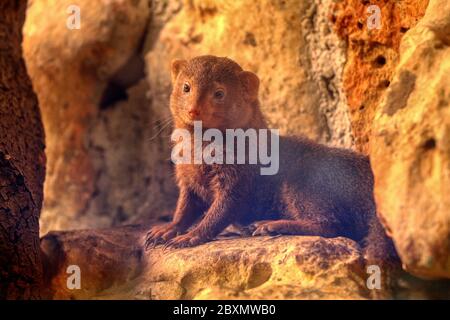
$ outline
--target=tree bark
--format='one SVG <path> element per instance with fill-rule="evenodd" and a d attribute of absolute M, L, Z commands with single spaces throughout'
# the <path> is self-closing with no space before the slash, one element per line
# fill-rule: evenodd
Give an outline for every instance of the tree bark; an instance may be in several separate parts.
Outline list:
<path fill-rule="evenodd" d="M 29 299 L 40 298 L 43 271 L 39 245 L 39 217 L 43 195 L 43 184 L 45 173 L 44 133 L 36 96 L 33 91 L 22 56 L 22 27 L 25 17 L 27 0 L 1 0 L 0 5 L 0 299 Z"/>

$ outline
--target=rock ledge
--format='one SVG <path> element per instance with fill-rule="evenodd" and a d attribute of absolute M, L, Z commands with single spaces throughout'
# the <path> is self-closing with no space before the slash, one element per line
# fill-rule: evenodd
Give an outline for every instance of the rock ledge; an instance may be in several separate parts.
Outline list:
<path fill-rule="evenodd" d="M 359 245 L 350 239 L 342 238 L 327 239 L 319 237 L 285 236 L 281 237 L 225 238 L 192 248 L 173 250 L 164 250 L 160 247 L 144 252 L 141 245 L 147 229 L 145 226 L 127 226 L 119 228 L 48 233 L 41 241 L 42 250 L 47 257 L 47 275 L 52 298 L 57 299 L 362 299 L 369 298 L 369 292 L 365 286 L 367 274 L 365 272 Z M 67 280 L 70 275 L 66 272 L 68 265 L 79 265 L 81 272 L 81 290 L 71 290 L 67 289 Z"/>

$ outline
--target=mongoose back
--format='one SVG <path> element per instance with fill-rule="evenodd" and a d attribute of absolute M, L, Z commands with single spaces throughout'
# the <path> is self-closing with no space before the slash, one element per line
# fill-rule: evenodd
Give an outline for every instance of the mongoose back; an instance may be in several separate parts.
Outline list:
<path fill-rule="evenodd" d="M 302 137 L 279 137 L 279 172 L 274 175 L 261 176 L 258 165 L 244 164 L 176 164 L 176 177 L 179 190 L 179 196 L 172 223 L 153 227 L 146 237 L 146 248 L 159 244 L 177 248 L 198 245 L 214 238 L 230 224 L 246 225 L 256 221 L 262 221 L 253 232 L 254 236 L 280 234 L 331 237 L 345 236 L 364 244 L 366 257 L 370 263 L 380 264 L 396 252 L 377 218 L 373 190 L 373 175 L 368 157 L 349 150 L 324 146 Z M 255 74 L 244 70 L 235 62 L 227 58 L 211 56 L 201 56 L 188 60 L 177 60 L 172 63 L 172 81 L 173 89 L 170 99 L 170 107 L 175 127 L 193 131 L 193 121 L 202 121 L 204 128 L 216 128 L 222 132 L 226 129 L 263 129 L 268 127 L 261 112 L 258 98 L 259 80 Z"/>

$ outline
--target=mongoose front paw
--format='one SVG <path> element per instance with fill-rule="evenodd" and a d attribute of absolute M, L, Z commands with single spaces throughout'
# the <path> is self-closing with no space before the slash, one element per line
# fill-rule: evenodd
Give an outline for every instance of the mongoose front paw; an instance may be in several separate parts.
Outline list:
<path fill-rule="evenodd" d="M 146 236 L 145 247 L 145 251 L 156 246 L 156 245 L 163 244 L 175 237 L 183 231 L 176 224 L 172 223 L 167 224 L 159 225 L 152 227 Z"/>
<path fill-rule="evenodd" d="M 196 246 L 206 242 L 208 240 L 204 238 L 193 232 L 189 232 L 189 233 L 182 235 L 178 236 L 167 242 L 164 248 L 183 248 Z"/>

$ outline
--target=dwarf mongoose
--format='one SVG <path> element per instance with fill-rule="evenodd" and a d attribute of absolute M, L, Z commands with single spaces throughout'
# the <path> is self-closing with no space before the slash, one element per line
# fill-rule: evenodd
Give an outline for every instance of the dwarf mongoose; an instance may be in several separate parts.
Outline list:
<path fill-rule="evenodd" d="M 179 188 L 179 197 L 172 223 L 152 227 L 146 238 L 146 247 L 161 244 L 175 248 L 195 246 L 212 239 L 230 224 L 246 225 L 261 220 L 266 220 L 255 229 L 254 236 L 280 234 L 332 237 L 343 236 L 363 243 L 367 259 L 377 262 L 395 253 L 391 242 L 377 218 L 373 192 L 373 176 L 368 158 L 350 150 L 326 147 L 303 137 L 279 137 L 279 172 L 273 175 L 261 175 L 257 164 L 176 164 L 176 177 Z M 259 80 L 256 74 L 244 70 L 235 62 L 227 58 L 211 56 L 201 56 L 188 60 L 177 60 L 172 63 L 172 79 L 173 89 L 170 99 L 170 106 L 175 128 L 183 128 L 192 132 L 194 121 L 202 121 L 204 128 L 216 128 L 222 131 L 228 128 L 255 129 L 268 128 L 261 112 L 258 98 Z"/>

